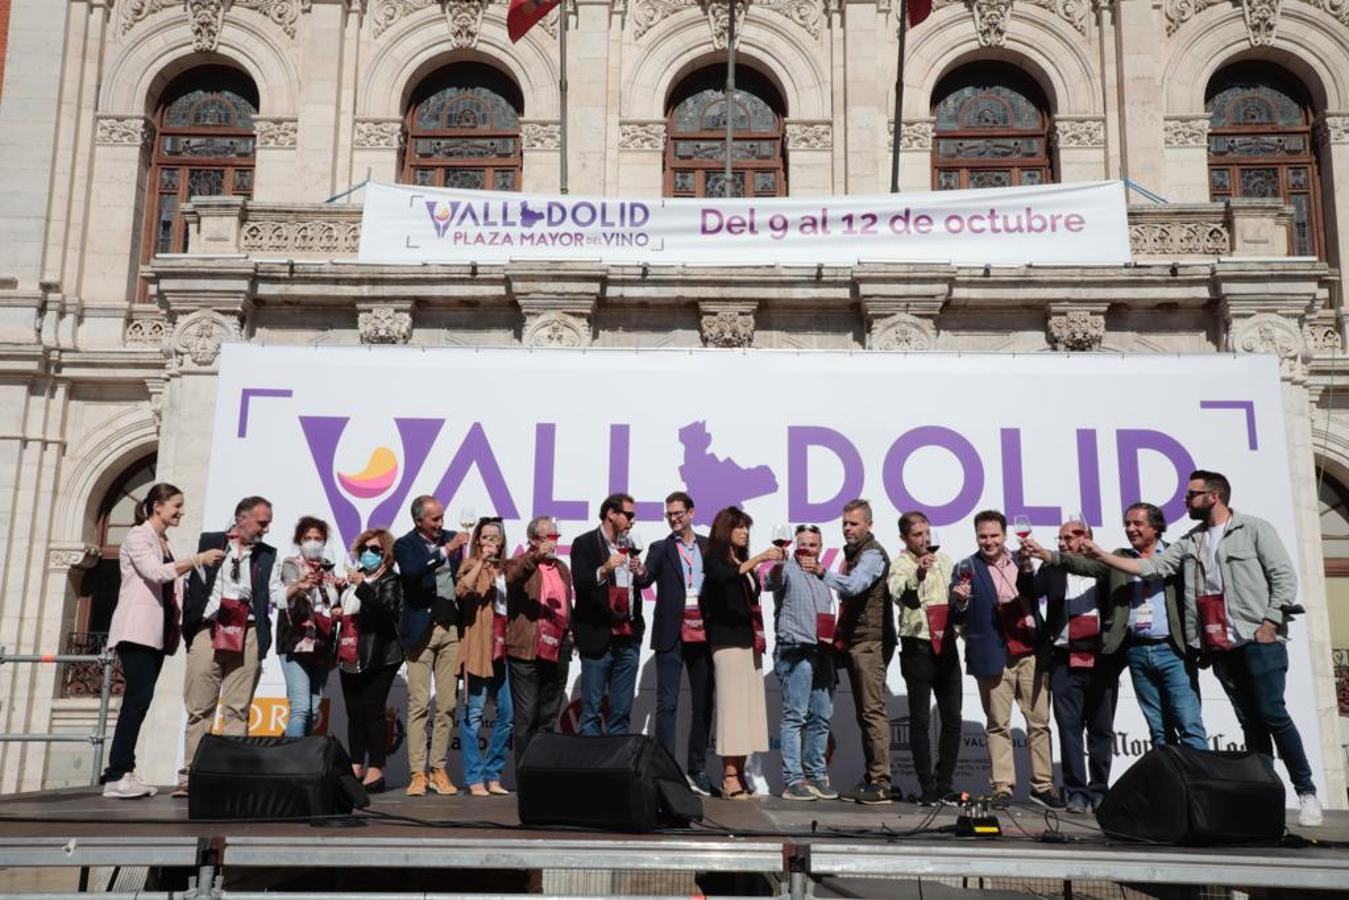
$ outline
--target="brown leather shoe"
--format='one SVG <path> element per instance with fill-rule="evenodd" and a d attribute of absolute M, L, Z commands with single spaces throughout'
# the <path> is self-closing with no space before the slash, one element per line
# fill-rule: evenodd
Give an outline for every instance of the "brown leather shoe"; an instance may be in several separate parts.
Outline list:
<path fill-rule="evenodd" d="M 406 790 L 406 796 L 422 797 L 426 794 L 428 783 L 426 775 L 420 771 L 412 774 L 410 783 Z"/>
<path fill-rule="evenodd" d="M 430 773 L 429 784 L 430 788 L 436 793 L 445 796 L 452 796 L 459 793 L 459 789 L 451 782 L 445 769 L 441 768 L 433 768 Z"/>

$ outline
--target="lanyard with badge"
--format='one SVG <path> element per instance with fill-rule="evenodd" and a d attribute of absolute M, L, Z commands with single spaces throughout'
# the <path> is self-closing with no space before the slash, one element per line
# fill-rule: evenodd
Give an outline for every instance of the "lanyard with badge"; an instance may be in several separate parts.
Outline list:
<path fill-rule="evenodd" d="M 699 606 L 693 578 L 693 553 L 697 550 L 687 550 L 681 540 L 675 536 L 674 540 L 685 576 L 685 603 L 682 616 L 680 639 L 682 643 L 706 643 L 706 631 Z"/>

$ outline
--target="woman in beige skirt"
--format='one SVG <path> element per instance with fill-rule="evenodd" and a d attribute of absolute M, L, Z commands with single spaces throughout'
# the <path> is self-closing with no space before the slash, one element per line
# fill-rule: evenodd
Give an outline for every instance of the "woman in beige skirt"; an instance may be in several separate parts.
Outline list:
<path fill-rule="evenodd" d="M 784 551 L 775 547 L 748 558 L 749 532 L 753 520 L 737 507 L 722 508 L 714 520 L 704 558 L 704 577 L 698 602 L 713 660 L 716 699 L 716 752 L 724 758 L 723 796 L 733 799 L 747 799 L 752 795 L 744 774 L 747 755 L 769 749 L 762 663 L 764 644 L 763 622 L 759 604 L 760 586 L 754 570 L 762 563 L 783 561 Z"/>

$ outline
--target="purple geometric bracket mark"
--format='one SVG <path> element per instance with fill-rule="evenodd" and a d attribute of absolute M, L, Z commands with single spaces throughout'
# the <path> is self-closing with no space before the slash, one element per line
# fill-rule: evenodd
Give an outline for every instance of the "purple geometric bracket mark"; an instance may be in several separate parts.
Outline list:
<path fill-rule="evenodd" d="M 244 388 L 241 390 L 237 434 L 237 438 L 244 438 L 246 434 L 250 400 L 255 397 L 270 397 L 287 398 L 293 396 L 293 390 L 289 389 L 254 388 Z"/>
<path fill-rule="evenodd" d="M 1200 401 L 1200 409 L 1233 409 L 1244 410 L 1246 414 L 1246 422 L 1248 434 L 1248 442 L 1249 450 L 1254 451 L 1258 450 L 1258 445 L 1254 405 L 1253 401 L 1213 401 Z"/>

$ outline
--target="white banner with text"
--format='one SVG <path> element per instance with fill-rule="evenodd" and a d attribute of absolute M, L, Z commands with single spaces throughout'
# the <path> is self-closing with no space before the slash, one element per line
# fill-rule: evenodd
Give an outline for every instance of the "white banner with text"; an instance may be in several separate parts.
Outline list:
<path fill-rule="evenodd" d="M 444 189 L 373 183 L 366 186 L 358 260 L 370 263 L 497 263 L 529 259 L 624 263 L 719 265 L 852 265 L 865 262 L 928 262 L 960 265 L 1081 264 L 1122 264 L 1131 260 L 1124 185 L 1114 181 L 907 194 L 737 199 L 707 198 L 594 198 Z"/>
<path fill-rule="evenodd" d="M 1123 547 L 1122 510 L 1141 498 L 1164 508 L 1173 538 L 1189 528 L 1183 501 L 1189 471 L 1203 466 L 1231 478 L 1234 507 L 1272 522 L 1291 551 L 1296 541 L 1277 362 L 1273 356 L 959 355 L 803 351 L 575 350 L 271 347 L 230 344 L 223 350 L 204 522 L 219 529 L 240 497 L 260 493 L 275 504 L 271 540 L 285 557 L 299 516 L 318 515 L 333 525 L 328 555 L 341 564 L 353 539 L 365 526 L 409 531 L 411 499 L 426 492 L 443 500 L 450 529 L 466 509 L 503 518 L 511 551 L 519 551 L 529 517 L 545 513 L 559 519 L 563 555 L 572 538 L 596 526 L 600 500 L 614 490 L 637 498 L 636 532 L 647 544 L 666 535 L 662 498 L 678 489 L 692 494 L 701 533 L 722 506 L 740 505 L 753 516 L 752 551 L 764 549 L 777 524 L 815 523 L 823 527 L 825 565 L 836 569 L 842 561 L 841 506 L 856 496 L 872 501 L 875 533 L 892 555 L 900 550 L 896 519 L 901 510 L 922 509 L 942 532 L 943 551 L 958 559 L 975 551 L 973 516 L 984 507 L 1029 517 L 1037 539 L 1051 547 L 1061 521 L 1082 512 L 1103 546 Z M 1319 781 L 1323 785 L 1315 697 L 1303 618 L 1291 626 L 1287 702 Z M 987 791 L 988 766 L 976 683 L 966 677 L 959 788 Z M 1115 777 L 1148 749 L 1148 732 L 1127 673 L 1122 674 L 1114 743 Z M 862 770 L 858 734 L 845 677 L 835 698 L 833 776 L 840 785 L 855 784 Z M 896 783 L 915 790 L 908 750 L 908 702 L 897 659 L 887 672 Z M 1208 671 L 1201 672 L 1204 720 L 1214 749 L 1241 748 L 1242 731 L 1220 686 Z M 284 680 L 274 655 L 267 662 L 255 711 L 255 733 L 278 733 L 285 720 Z M 655 664 L 644 648 L 632 727 L 654 734 Z M 391 779 L 407 776 L 401 679 L 390 705 Z M 768 659 L 765 674 L 772 741 L 777 748 L 779 691 Z M 579 700 L 580 660 L 574 660 L 563 730 L 574 726 Z M 328 687 L 336 735 L 346 738 L 337 677 Z M 780 787 L 780 765 L 775 750 L 757 760 L 766 781 Z M 1013 724 L 1023 774 L 1028 772 L 1019 713 Z M 680 747 L 687 733 L 687 696 L 680 709 Z M 647 592 L 646 619 L 650 623 L 655 596 Z"/>

